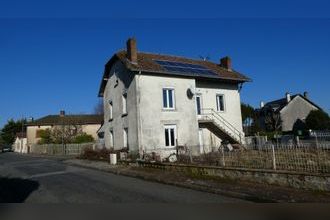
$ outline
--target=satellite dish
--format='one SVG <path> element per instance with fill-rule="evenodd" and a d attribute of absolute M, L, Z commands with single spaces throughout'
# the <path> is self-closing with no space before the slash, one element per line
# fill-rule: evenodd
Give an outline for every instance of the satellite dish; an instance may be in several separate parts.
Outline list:
<path fill-rule="evenodd" d="M 192 99 L 194 95 L 194 94 L 190 88 L 188 88 L 186 94 L 187 92 L 187 97 L 190 99 Z"/>

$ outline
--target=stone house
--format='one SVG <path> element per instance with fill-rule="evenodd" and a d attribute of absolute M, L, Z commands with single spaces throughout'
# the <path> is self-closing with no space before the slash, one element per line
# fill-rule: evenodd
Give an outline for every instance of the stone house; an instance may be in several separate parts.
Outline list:
<path fill-rule="evenodd" d="M 307 91 L 303 94 L 299 94 L 291 95 L 290 93 L 286 93 L 284 98 L 268 102 L 268 103 L 260 102 L 259 116 L 260 114 L 259 121 L 260 127 L 265 130 L 273 130 L 267 126 L 266 120 L 266 115 L 269 113 L 273 113 L 277 116 L 279 129 L 283 132 L 289 132 L 295 129 L 299 129 L 304 126 L 306 118 L 312 110 L 320 110 L 322 109 L 309 99 Z"/>
<path fill-rule="evenodd" d="M 32 121 L 27 124 L 27 145 L 30 146 L 33 144 L 37 144 L 40 139 L 40 135 L 39 134 L 41 130 L 60 128 L 63 126 L 71 126 L 73 125 L 80 128 L 82 133 L 83 132 L 92 136 L 96 140 L 98 139 L 97 132 L 101 126 L 103 119 L 103 115 L 84 114 L 78 115 L 66 115 L 64 111 L 60 111 L 60 115 L 49 115 Z"/>
<path fill-rule="evenodd" d="M 99 90 L 99 97 L 103 97 L 104 105 L 104 123 L 101 129 L 104 134 L 104 141 L 107 148 L 121 149 L 126 148 L 131 152 L 142 154 L 157 153 L 162 159 L 176 152 L 176 146 L 188 146 L 194 154 L 211 151 L 213 147 L 219 146 L 222 140 L 227 140 L 233 143 L 240 144 L 244 143 L 244 134 L 242 130 L 242 123 L 240 103 L 240 89 L 243 83 L 248 82 L 249 78 L 234 70 L 229 57 L 225 57 L 218 63 L 175 56 L 138 52 L 135 39 L 128 39 L 127 44 L 127 49 L 116 52 L 106 64 Z"/>

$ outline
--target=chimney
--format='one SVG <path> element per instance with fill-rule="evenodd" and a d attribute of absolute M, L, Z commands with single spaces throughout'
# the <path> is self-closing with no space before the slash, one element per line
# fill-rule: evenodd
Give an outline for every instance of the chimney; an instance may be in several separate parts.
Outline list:
<path fill-rule="evenodd" d="M 288 104 L 291 100 L 291 94 L 287 92 L 286 95 L 286 99 Z"/>
<path fill-rule="evenodd" d="M 306 91 L 305 90 L 304 94 L 303 94 L 305 99 L 306 99 L 310 98 L 308 96 L 308 92 Z"/>
<path fill-rule="evenodd" d="M 128 59 L 133 63 L 137 63 L 137 51 L 136 42 L 135 38 L 129 38 L 127 41 L 127 59 Z"/>
<path fill-rule="evenodd" d="M 60 112 L 60 117 L 64 117 L 65 116 L 65 112 L 66 111 L 62 110 Z"/>
<path fill-rule="evenodd" d="M 260 103 L 260 108 L 263 108 L 264 106 L 264 102 L 262 100 Z"/>
<path fill-rule="evenodd" d="M 226 69 L 231 71 L 232 67 L 232 65 L 231 58 L 227 56 L 220 59 L 220 66 Z"/>

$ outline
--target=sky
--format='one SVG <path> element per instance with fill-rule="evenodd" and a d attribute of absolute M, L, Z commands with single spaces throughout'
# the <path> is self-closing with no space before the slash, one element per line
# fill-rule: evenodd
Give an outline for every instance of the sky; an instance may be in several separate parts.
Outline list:
<path fill-rule="evenodd" d="M 212 62 L 218 62 L 221 57 L 229 55 L 232 59 L 234 69 L 250 77 L 253 81 L 244 85 L 241 94 L 242 101 L 257 107 L 261 101 L 268 101 L 283 97 L 287 91 L 293 94 L 308 91 L 311 99 L 326 111 L 330 112 L 330 61 L 330 19 L 329 14 L 330 4 L 325 1 L 314 1 L 313 5 L 306 1 L 248 1 L 211 1 L 207 0 L 187 5 L 188 1 L 152 1 L 146 0 L 138 1 L 53 1 L 0 1 L 0 111 L 0 128 L 11 118 L 33 117 L 37 118 L 50 114 L 58 114 L 62 108 L 68 113 L 92 113 L 98 99 L 97 94 L 105 64 L 117 50 L 125 48 L 125 42 L 130 37 L 135 37 L 139 51 L 176 55 L 199 59 L 199 56 L 209 56 Z"/>

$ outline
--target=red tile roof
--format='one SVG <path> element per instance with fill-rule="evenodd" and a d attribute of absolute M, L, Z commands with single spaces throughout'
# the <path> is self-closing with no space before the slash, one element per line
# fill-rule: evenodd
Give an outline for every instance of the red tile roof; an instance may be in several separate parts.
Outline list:
<path fill-rule="evenodd" d="M 150 53 L 138 52 L 138 59 L 137 64 L 133 64 L 127 59 L 125 50 L 116 53 L 109 61 L 106 65 L 105 70 L 101 84 L 99 92 L 99 96 L 102 96 L 106 85 L 107 79 L 109 77 L 111 65 L 117 60 L 119 60 L 130 70 L 134 72 L 139 72 L 140 70 L 142 74 L 162 74 L 173 76 L 175 76 L 210 79 L 222 81 L 241 82 L 246 82 L 251 80 L 244 75 L 234 70 L 229 70 L 222 67 L 218 64 L 212 62 L 181 57 L 169 55 L 154 54 Z M 208 69 L 217 74 L 216 76 L 198 76 L 191 74 L 190 75 L 186 73 L 183 74 L 171 72 L 168 71 L 156 62 L 154 60 L 159 60 L 179 62 L 183 63 L 199 65 L 203 67 Z"/>
<path fill-rule="evenodd" d="M 62 117 L 63 116 L 57 115 L 49 115 L 28 123 L 28 126 L 33 126 L 52 125 L 58 125 L 71 123 L 76 124 L 82 125 L 91 124 L 102 124 L 103 120 L 103 115 L 97 115 L 91 114 L 93 115 L 87 114 L 84 114 L 80 115 L 66 115 Z"/>

